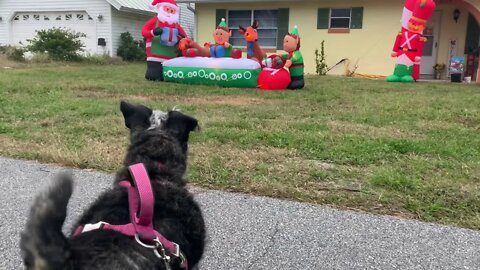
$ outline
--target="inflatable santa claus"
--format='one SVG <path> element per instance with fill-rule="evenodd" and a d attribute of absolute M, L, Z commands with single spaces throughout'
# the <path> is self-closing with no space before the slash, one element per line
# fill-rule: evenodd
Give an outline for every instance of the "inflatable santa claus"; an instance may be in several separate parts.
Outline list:
<path fill-rule="evenodd" d="M 163 80 L 163 67 L 162 62 L 166 60 L 174 58 L 178 56 L 178 43 L 180 38 L 189 38 L 179 23 L 179 16 L 180 12 L 179 8 L 174 0 L 153 0 L 150 9 L 157 13 L 157 16 L 149 20 L 142 28 L 142 34 L 146 41 L 147 69 L 145 77 L 149 80 Z"/>
<path fill-rule="evenodd" d="M 404 10 L 402 18 L 402 31 L 399 32 L 396 38 L 391 56 L 397 58 L 394 74 L 387 77 L 387 81 L 392 82 L 413 82 L 419 78 L 419 67 L 424 46 L 427 40 L 422 34 L 428 20 L 436 8 L 436 3 L 432 0 L 416 0 L 414 4 L 412 1 L 407 1 Z M 411 17 L 407 21 L 407 17 Z M 410 11 L 412 12 L 410 16 Z"/>

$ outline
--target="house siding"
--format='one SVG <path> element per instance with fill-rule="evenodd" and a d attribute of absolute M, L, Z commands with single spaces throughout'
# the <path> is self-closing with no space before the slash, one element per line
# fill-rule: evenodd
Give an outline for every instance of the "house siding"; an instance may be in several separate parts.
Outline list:
<path fill-rule="evenodd" d="M 111 52 L 111 33 L 110 29 L 111 19 L 110 4 L 104 0 L 86 0 L 82 1 L 66 0 L 37 0 L 33 5 L 31 1 L 17 0 L 0 0 L 0 15 L 3 19 L 0 23 L 0 44 L 10 44 L 12 40 L 11 26 L 13 17 L 16 12 L 37 12 L 60 11 L 86 11 L 96 22 L 97 38 L 101 37 L 106 39 L 107 43 L 107 50 Z M 100 21 L 96 19 L 99 14 L 102 14 L 104 20 Z"/>
<path fill-rule="evenodd" d="M 329 0 L 325 1 L 305 1 L 300 4 L 296 1 L 287 1 L 244 3 L 234 3 L 230 2 L 210 4 L 196 4 L 198 20 L 197 24 L 198 38 L 199 42 L 211 41 L 213 31 L 218 22 L 215 22 L 215 9 L 239 10 L 252 9 L 271 9 L 290 8 L 289 29 L 293 29 L 294 25 L 298 25 L 302 42 L 301 51 L 304 57 L 306 73 L 315 74 L 315 50 L 320 48 L 321 41 L 325 39 L 325 51 L 328 66 L 332 66 L 345 57 L 350 60 L 350 69 L 358 65 L 357 73 L 383 75 L 389 75 L 394 71 L 395 59 L 390 56 L 396 34 L 401 28 L 400 19 L 404 1 L 392 0 L 344 0 L 336 1 Z M 363 20 L 362 29 L 351 29 L 349 33 L 328 33 L 328 29 L 317 29 L 317 14 L 319 8 L 350 8 L 352 7 L 363 7 Z M 454 8 L 450 5 L 439 4 L 437 8 L 442 14 L 437 63 L 448 63 L 449 39 L 456 39 L 458 43 L 458 54 L 462 53 L 465 40 L 467 15 L 456 23 L 450 18 Z M 339 65 L 328 73 L 341 75 L 345 73 L 344 65 Z M 469 14 L 466 10 L 461 9 L 462 14 Z M 480 2 L 477 0 L 470 2 Z"/>
<path fill-rule="evenodd" d="M 195 23 L 195 17 L 194 13 L 190 10 L 188 8 L 188 4 L 177 4 L 180 8 L 180 24 L 185 31 L 187 35 L 191 38 L 195 39 L 196 30 Z M 193 8 L 196 5 L 192 5 Z"/>
<path fill-rule="evenodd" d="M 119 11 L 112 7 L 112 45 L 113 47 L 112 52 L 115 56 L 118 48 L 120 44 L 120 35 L 125 32 L 129 32 L 135 40 L 142 40 L 143 38 L 141 34 L 142 28 L 147 21 L 152 18 L 152 16 L 142 15 Z"/>

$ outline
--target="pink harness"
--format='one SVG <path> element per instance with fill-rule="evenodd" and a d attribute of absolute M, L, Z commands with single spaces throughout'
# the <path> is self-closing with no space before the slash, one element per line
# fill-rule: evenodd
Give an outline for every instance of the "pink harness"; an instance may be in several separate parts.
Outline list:
<path fill-rule="evenodd" d="M 137 242 L 144 247 L 152 249 L 156 256 L 165 261 L 166 269 L 170 269 L 170 256 L 168 256 L 166 250 L 171 255 L 181 259 L 181 268 L 188 269 L 187 261 L 181 252 L 178 244 L 170 241 L 153 228 L 153 218 L 154 198 L 150 181 L 148 174 L 143 163 L 133 165 L 129 166 L 129 171 L 136 186 L 132 186 L 129 181 L 123 181 L 119 182 L 119 186 L 126 188 L 128 192 L 129 208 L 131 219 L 130 223 L 123 225 L 114 225 L 102 222 L 95 224 L 87 224 L 83 226 L 79 226 L 72 235 L 76 236 L 86 232 L 98 229 L 107 230 L 112 230 L 131 237 L 134 237 Z M 153 243 L 153 245 L 146 244 L 144 242 Z"/>

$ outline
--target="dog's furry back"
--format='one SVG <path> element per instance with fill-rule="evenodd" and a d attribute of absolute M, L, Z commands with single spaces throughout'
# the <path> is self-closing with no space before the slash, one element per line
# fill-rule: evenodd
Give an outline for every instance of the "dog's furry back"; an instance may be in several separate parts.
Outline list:
<path fill-rule="evenodd" d="M 186 169 L 188 133 L 198 126 L 196 120 L 177 112 L 169 113 L 165 125 L 149 128 L 143 124 L 151 111 L 135 109 L 134 120 L 123 110 L 127 125 L 131 130 L 131 142 L 124 161 L 124 167 L 117 173 L 113 188 L 104 192 L 82 215 L 74 228 L 80 225 L 102 222 L 120 225 L 130 223 L 128 195 L 126 189 L 119 187 L 117 182 L 127 180 L 133 182 L 128 172 L 128 166 L 138 163 L 144 164 L 150 177 L 155 200 L 153 222 L 154 228 L 168 239 L 178 244 L 188 261 L 189 268 L 195 268 L 203 255 L 205 243 L 205 225 L 200 207 L 186 188 L 183 177 Z M 26 269 L 45 270 L 76 269 L 81 270 L 92 269 L 142 269 L 165 269 L 163 261 L 156 257 L 153 250 L 140 246 L 133 238 L 114 231 L 98 230 L 83 233 L 76 237 L 68 238 L 63 235 L 61 230 L 66 216 L 66 208 L 72 192 L 72 181 L 68 175 L 62 175 L 51 190 L 37 197 L 35 204 L 32 208 L 29 220 L 22 235 L 21 246 Z M 171 269 L 180 269 L 178 264 L 173 264 Z"/>

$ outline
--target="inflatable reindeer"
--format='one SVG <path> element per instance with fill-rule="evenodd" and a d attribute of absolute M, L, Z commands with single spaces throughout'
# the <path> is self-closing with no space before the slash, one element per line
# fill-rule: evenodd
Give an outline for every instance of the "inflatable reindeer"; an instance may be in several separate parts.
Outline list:
<path fill-rule="evenodd" d="M 239 26 L 239 31 L 244 37 L 244 38 L 247 42 L 247 57 L 248 59 L 252 59 L 257 61 L 260 62 L 267 56 L 265 52 L 263 51 L 258 43 L 258 33 L 257 29 L 259 26 L 259 24 L 257 20 L 255 20 L 252 25 L 246 28 Z"/>

